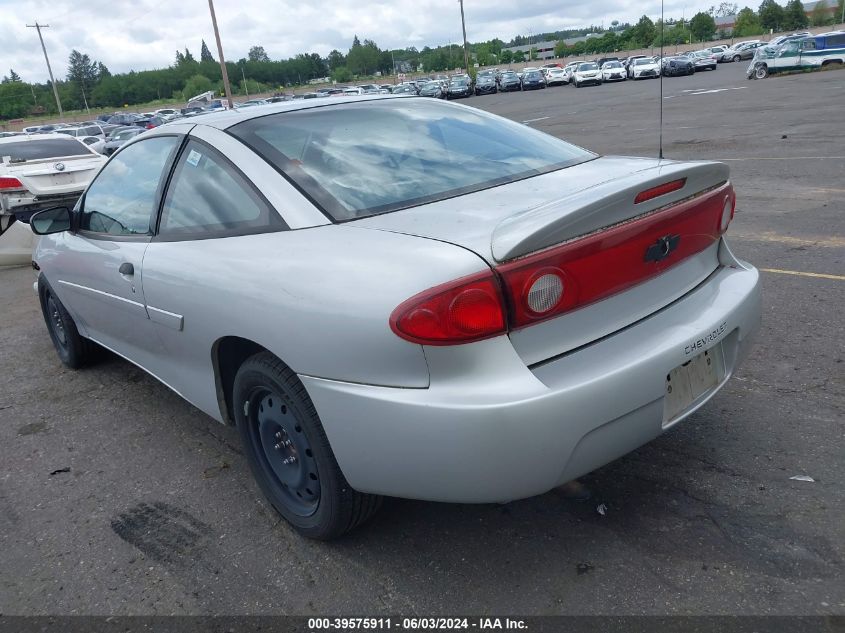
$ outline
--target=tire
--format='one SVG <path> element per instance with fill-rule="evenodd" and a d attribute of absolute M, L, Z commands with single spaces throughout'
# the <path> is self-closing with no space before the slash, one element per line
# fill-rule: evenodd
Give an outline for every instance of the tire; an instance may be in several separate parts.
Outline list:
<path fill-rule="evenodd" d="M 42 274 L 38 280 L 38 293 L 43 316 L 51 339 L 61 362 L 71 369 L 79 369 L 91 361 L 94 350 L 94 343 L 80 335 L 72 318 Z"/>
<path fill-rule="evenodd" d="M 738 62 L 741 61 L 741 57 L 740 55 L 736 55 L 732 57 L 732 61 L 734 62 Z"/>
<path fill-rule="evenodd" d="M 248 359 L 239 369 L 234 380 L 233 399 L 236 422 L 253 475 L 266 498 L 280 515 L 305 537 L 321 540 L 336 538 L 362 524 L 380 508 L 383 497 L 360 493 L 350 487 L 339 467 L 317 413 L 304 387 L 294 372 L 270 352 L 262 352 Z"/>
<path fill-rule="evenodd" d="M 769 72 L 767 67 L 765 64 L 761 64 L 754 68 L 754 77 L 757 79 L 764 79 L 769 76 Z"/>

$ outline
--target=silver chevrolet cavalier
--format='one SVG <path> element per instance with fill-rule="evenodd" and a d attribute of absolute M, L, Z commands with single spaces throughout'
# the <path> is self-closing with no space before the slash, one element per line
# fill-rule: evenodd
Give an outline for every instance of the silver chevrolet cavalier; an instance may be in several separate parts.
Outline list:
<path fill-rule="evenodd" d="M 61 360 L 74 369 L 89 361 L 94 344 L 107 348 L 139 366 L 219 422 L 236 425 L 258 484 L 277 511 L 305 536 L 327 540 L 357 526 L 378 510 L 383 495 L 461 503 L 503 502 L 540 494 L 622 456 L 679 423 L 713 396 L 735 371 L 760 323 L 759 272 L 733 255 L 724 236 L 734 213 L 735 197 L 725 164 L 599 156 L 538 131 L 468 107 L 423 98 L 375 96 L 286 103 L 208 115 L 162 126 L 135 138 L 114 154 L 72 209 L 53 208 L 32 216 L 31 226 L 41 237 L 34 253 L 38 294 L 50 335 Z"/>

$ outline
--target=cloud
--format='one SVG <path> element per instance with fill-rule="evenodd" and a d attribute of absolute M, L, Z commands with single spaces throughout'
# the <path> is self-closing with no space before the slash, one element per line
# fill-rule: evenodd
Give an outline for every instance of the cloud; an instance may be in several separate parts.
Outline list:
<path fill-rule="evenodd" d="M 165 67 L 173 62 L 176 50 L 187 47 L 197 58 L 203 38 L 213 52 L 216 48 L 206 0 L 134 0 L 126 3 L 109 0 L 88 0 L 71 4 L 52 0 L 0 0 L 0 37 L 4 50 L 2 63 L 18 72 L 25 81 L 45 82 L 47 73 L 36 31 L 25 27 L 36 20 L 51 27 L 42 30 L 55 76 L 65 77 L 68 56 L 74 48 L 105 64 L 113 73 Z M 345 53 L 355 36 L 373 40 L 382 48 L 437 46 L 461 41 L 460 9 L 457 0 L 334 0 L 330 2 L 302 2 L 298 0 L 217 0 L 215 6 L 227 60 L 244 58 L 252 45 L 262 45 L 272 59 L 288 58 L 302 52 L 326 55 L 335 47 Z M 610 23 L 613 19 L 634 22 L 644 13 L 656 20 L 660 11 L 660 1 L 608 0 L 598 4 L 592 0 L 523 0 L 496 4 L 486 0 L 464 0 L 468 40 L 481 41 L 497 37 L 508 42 L 515 35 Z M 684 12 L 687 17 L 713 4 L 666 0 L 666 16 L 680 18 Z M 8 74 L 8 68 L 0 68 L 0 74 Z"/>

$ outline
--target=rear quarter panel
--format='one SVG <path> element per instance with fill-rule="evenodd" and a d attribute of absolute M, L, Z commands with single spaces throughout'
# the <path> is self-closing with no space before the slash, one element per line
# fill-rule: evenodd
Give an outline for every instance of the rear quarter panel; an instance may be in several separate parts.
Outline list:
<path fill-rule="evenodd" d="M 212 350 L 221 337 L 234 336 L 250 339 L 274 353 L 299 374 L 358 383 L 423 389 L 429 385 L 429 372 L 423 348 L 398 338 L 389 327 L 389 314 L 404 300 L 432 286 L 487 268 L 479 257 L 462 248 L 431 240 L 344 224 L 256 235 L 178 242 L 152 241 L 144 259 L 144 292 L 148 307 L 184 317 L 182 331 L 161 322 L 155 328 L 167 352 L 158 366 L 146 368 L 199 407 L 220 420 L 213 373 Z"/>

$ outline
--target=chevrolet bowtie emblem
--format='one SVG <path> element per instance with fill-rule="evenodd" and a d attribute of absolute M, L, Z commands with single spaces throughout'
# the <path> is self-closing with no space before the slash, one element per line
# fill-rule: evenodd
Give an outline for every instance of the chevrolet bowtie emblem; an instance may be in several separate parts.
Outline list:
<path fill-rule="evenodd" d="M 668 235 L 658 239 L 655 243 L 648 247 L 645 254 L 645 261 L 650 262 L 660 262 L 671 254 L 677 247 L 681 239 L 681 235 Z"/>

